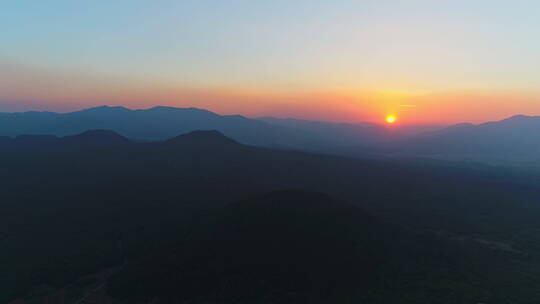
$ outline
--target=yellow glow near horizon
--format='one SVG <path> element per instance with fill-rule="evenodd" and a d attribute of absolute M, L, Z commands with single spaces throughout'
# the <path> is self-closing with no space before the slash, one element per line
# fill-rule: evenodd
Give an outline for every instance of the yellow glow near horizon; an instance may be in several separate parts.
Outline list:
<path fill-rule="evenodd" d="M 393 115 L 389 115 L 386 117 L 386 121 L 388 124 L 392 124 L 396 122 L 396 117 Z"/>

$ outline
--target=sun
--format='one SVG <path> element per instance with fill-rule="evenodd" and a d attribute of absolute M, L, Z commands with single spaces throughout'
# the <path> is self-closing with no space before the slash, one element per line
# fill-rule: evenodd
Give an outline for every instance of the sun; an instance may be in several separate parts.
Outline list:
<path fill-rule="evenodd" d="M 392 124 L 396 122 L 396 117 L 393 115 L 389 115 L 386 117 L 386 121 L 388 124 Z"/>

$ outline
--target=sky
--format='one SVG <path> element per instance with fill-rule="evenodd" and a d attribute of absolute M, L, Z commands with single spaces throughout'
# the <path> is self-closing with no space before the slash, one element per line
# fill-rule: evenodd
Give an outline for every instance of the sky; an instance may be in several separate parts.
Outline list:
<path fill-rule="evenodd" d="M 337 0 L 331 1 L 309 0 L 182 0 L 116 0 L 14 1 L 0 0 L 0 112 L 43 110 L 64 112 L 103 104 L 142 108 L 160 105 L 203 108 L 223 114 L 242 114 L 248 116 L 275 116 L 350 122 L 370 121 L 383 122 L 386 115 L 393 114 L 402 124 L 444 124 L 498 120 L 517 114 L 540 115 L 540 1 L 428 0 Z"/>

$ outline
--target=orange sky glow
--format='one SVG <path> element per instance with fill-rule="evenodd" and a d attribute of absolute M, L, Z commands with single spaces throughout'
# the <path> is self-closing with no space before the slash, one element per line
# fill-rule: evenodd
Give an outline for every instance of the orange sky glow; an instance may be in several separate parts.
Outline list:
<path fill-rule="evenodd" d="M 540 115 L 540 51 L 538 5 L 535 1 L 525 5 L 501 1 L 427 1 L 353 0 L 331 1 L 284 0 L 258 1 L 233 0 L 208 4 L 203 1 L 120 1 L 11 1 L 0 13 L 0 26 L 3 30 L 0 41 L 0 112 L 39 110 L 64 112 L 102 105 L 116 105 L 131 108 L 147 108 L 159 105 L 203 108 L 221 114 L 240 114 L 250 117 L 267 116 L 290 117 L 328 121 L 385 123 L 387 115 L 396 115 L 395 125 L 473 123 L 499 120 L 516 115 Z"/>
<path fill-rule="evenodd" d="M 157 88 L 124 86 L 116 87 L 72 87 L 68 89 L 56 88 L 49 83 L 47 88 L 33 91 L 36 87 L 28 87 L 24 94 L 17 94 L 17 98 L 7 95 L 0 98 L 14 101 L 5 104 L 6 111 L 37 110 L 50 110 L 64 112 L 100 105 L 125 106 L 131 108 L 147 108 L 159 105 L 182 107 L 195 107 L 207 109 L 220 114 L 239 114 L 251 117 L 267 116 L 292 117 L 303 119 L 349 122 L 368 122 L 383 123 L 388 115 L 395 115 L 400 125 L 429 124 L 450 124 L 462 122 L 482 123 L 488 121 L 503 119 L 516 114 L 533 115 L 540 115 L 540 96 L 535 94 L 511 93 L 457 92 L 422 93 L 414 92 L 364 90 L 335 92 L 270 92 L 235 89 L 211 88 L 207 89 L 197 88 L 183 88 L 161 87 Z"/>

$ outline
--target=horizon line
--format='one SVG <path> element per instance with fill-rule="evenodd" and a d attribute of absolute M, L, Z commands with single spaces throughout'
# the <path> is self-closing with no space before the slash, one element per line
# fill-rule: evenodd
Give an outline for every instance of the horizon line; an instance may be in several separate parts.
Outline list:
<path fill-rule="evenodd" d="M 160 108 L 170 109 L 193 110 L 206 111 L 221 116 L 241 116 L 246 118 L 259 120 L 265 118 L 290 119 L 296 120 L 318 122 L 342 124 L 352 125 L 365 124 L 370 124 L 384 126 L 386 124 L 367 121 L 352 122 L 299 118 L 292 116 L 278 116 L 274 115 L 260 116 L 251 116 L 240 114 L 222 114 L 216 111 L 194 106 L 183 107 L 175 106 L 156 105 L 145 108 L 134 108 L 122 105 L 116 105 L 104 104 L 97 106 L 84 107 L 74 110 L 62 111 L 40 110 L 14 111 L 9 111 L 5 112 L 0 110 L 0 114 L 13 114 L 36 113 L 47 113 L 63 115 L 101 108 L 111 108 L 124 109 L 130 111 L 147 111 Z M 517 117 L 524 117 L 531 118 L 540 117 L 540 115 L 535 115 L 515 114 L 499 120 L 489 120 L 478 123 L 473 123 L 466 121 L 447 124 L 430 124 L 426 123 L 414 124 L 403 124 L 403 126 L 449 126 L 465 124 L 470 124 L 476 126 L 484 124 L 503 121 Z M 400 127 L 399 123 L 393 127 Z"/>

